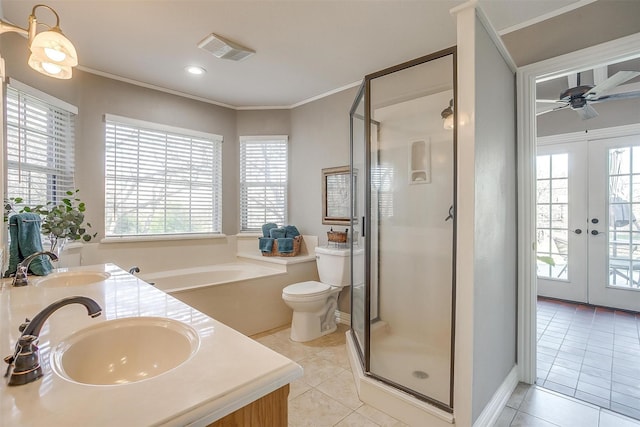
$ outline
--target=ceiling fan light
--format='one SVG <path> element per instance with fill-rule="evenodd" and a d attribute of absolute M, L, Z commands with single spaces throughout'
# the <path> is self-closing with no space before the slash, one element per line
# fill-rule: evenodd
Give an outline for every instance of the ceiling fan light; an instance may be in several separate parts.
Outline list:
<path fill-rule="evenodd" d="M 50 30 L 41 32 L 36 35 L 31 42 L 30 47 L 32 54 L 39 58 L 47 58 L 48 62 L 55 63 L 61 66 L 68 66 L 72 67 L 78 65 L 77 53 L 75 48 L 71 42 L 60 32 L 59 28 L 55 27 Z"/>
<path fill-rule="evenodd" d="M 46 60 L 47 59 L 43 60 L 34 54 L 32 54 L 28 61 L 29 66 L 35 70 L 39 72 L 48 76 L 60 79 L 70 79 L 72 76 L 72 67 L 54 63 Z"/>

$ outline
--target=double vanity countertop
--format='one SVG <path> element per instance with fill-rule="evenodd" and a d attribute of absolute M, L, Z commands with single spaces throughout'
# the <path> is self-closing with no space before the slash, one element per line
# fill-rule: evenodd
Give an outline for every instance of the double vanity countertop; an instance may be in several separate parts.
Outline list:
<path fill-rule="evenodd" d="M 100 282 L 75 286 L 38 286 L 38 278 L 30 277 L 33 284 L 18 288 L 12 287 L 10 278 L 0 282 L 0 356 L 13 355 L 20 334 L 18 327 L 28 318 L 32 318 L 51 303 L 69 296 L 84 296 L 94 299 L 103 309 L 101 317 L 90 318 L 85 307 L 79 304 L 70 304 L 54 312 L 44 324 L 39 338 L 40 360 L 44 376 L 34 382 L 19 386 L 8 386 L 6 377 L 0 384 L 0 426 L 69 426 L 76 425 L 99 426 L 205 426 L 266 395 L 302 376 L 302 368 L 294 362 L 131 275 L 113 264 L 105 264 L 71 269 L 110 273 L 110 277 Z M 114 319 L 149 316 L 174 319 L 193 328 L 199 337 L 199 348 L 187 361 L 169 371 L 152 378 L 120 385 L 92 385 L 69 381 L 53 371 L 51 359 L 52 353 L 58 344 L 75 332 Z"/>

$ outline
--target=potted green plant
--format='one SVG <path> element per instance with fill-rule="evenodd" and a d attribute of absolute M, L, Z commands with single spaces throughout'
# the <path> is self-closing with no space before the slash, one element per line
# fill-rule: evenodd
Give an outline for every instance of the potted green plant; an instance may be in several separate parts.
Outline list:
<path fill-rule="evenodd" d="M 51 251 L 57 254 L 61 253 L 67 241 L 75 241 L 82 240 L 87 242 L 97 235 L 97 232 L 92 235 L 88 233 L 87 228 L 91 227 L 90 223 L 84 223 L 86 206 L 77 196 L 79 189 L 73 191 L 67 191 L 64 199 L 58 204 L 52 202 L 48 202 L 44 205 L 38 205 L 34 207 L 24 206 L 19 212 L 30 212 L 38 214 L 42 217 L 41 230 L 42 234 L 49 237 Z M 10 203 L 5 204 L 5 222 L 7 218 L 7 211 L 13 211 L 12 203 L 20 204 L 24 201 L 20 197 L 10 198 Z"/>

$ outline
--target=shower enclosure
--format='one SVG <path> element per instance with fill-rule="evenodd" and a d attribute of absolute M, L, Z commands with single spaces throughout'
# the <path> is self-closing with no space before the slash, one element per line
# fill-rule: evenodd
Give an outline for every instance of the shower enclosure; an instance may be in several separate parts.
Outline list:
<path fill-rule="evenodd" d="M 352 212 L 352 245 L 365 250 L 365 266 L 352 265 L 351 332 L 363 371 L 369 377 L 410 394 L 449 413 L 453 411 L 453 365 L 455 268 L 455 163 L 456 156 L 455 119 L 455 47 L 366 76 L 350 112 L 351 128 Z"/>

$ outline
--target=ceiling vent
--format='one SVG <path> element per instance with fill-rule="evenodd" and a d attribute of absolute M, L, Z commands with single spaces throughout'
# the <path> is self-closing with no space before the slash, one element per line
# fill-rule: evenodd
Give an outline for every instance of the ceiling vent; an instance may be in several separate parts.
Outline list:
<path fill-rule="evenodd" d="M 222 59 L 227 59 L 235 61 L 240 61 L 254 54 L 255 51 L 228 40 L 218 35 L 212 33 L 208 36 L 198 43 L 198 47 L 203 49 L 211 53 L 215 56 Z"/>

